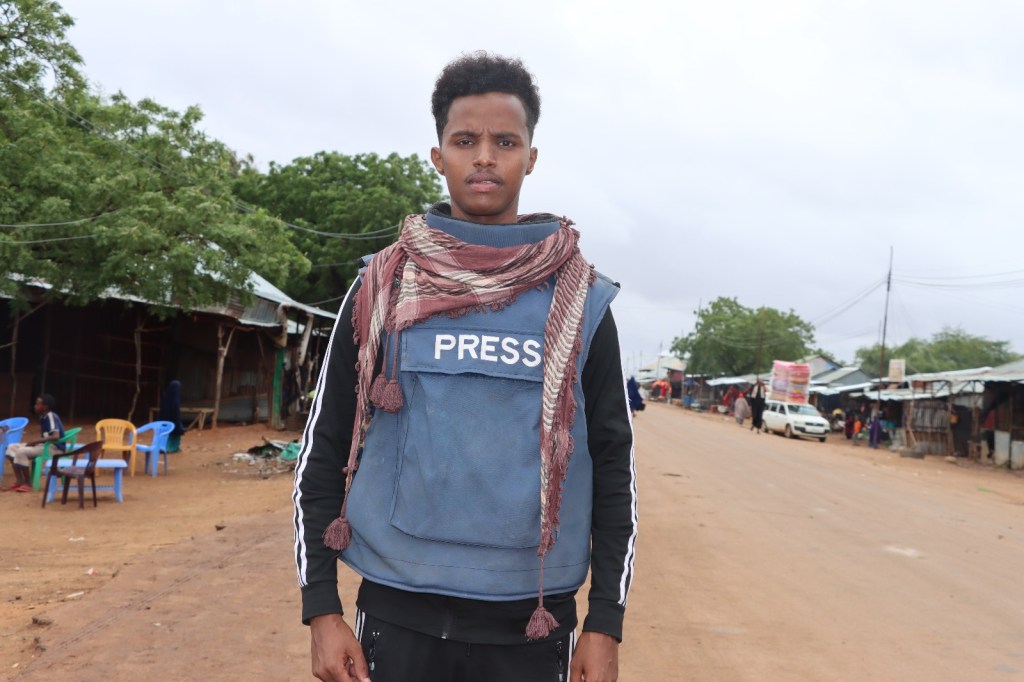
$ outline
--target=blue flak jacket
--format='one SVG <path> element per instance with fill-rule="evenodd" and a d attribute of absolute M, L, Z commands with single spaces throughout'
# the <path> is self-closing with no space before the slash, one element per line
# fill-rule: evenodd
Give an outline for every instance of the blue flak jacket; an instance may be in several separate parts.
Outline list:
<path fill-rule="evenodd" d="M 550 287 L 528 291 L 501 312 L 474 312 L 455 319 L 439 315 L 398 334 L 399 350 L 398 373 L 405 403 L 400 413 L 374 412 L 346 511 L 354 535 L 340 559 L 368 580 L 400 589 L 484 600 L 503 601 L 537 596 L 539 584 L 540 494 L 540 431 L 544 330 L 553 293 L 553 279 Z M 551 594 L 576 590 L 583 584 L 589 567 L 593 468 L 588 450 L 583 392 L 578 379 L 574 387 L 576 413 L 572 433 L 575 445 L 565 483 L 557 541 L 545 560 L 544 591 Z M 577 359 L 577 378 L 581 375 L 594 332 L 619 288 L 599 274 L 588 295 L 583 323 L 582 351 Z M 390 375 L 395 338 L 389 337 L 383 359 Z M 501 230 L 521 230 L 516 226 L 486 226 L 489 237 Z"/>

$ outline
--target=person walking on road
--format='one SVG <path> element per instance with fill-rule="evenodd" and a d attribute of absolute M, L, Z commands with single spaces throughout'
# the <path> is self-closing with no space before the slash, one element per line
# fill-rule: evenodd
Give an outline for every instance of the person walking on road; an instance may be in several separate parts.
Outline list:
<path fill-rule="evenodd" d="M 734 416 L 737 423 L 742 426 L 748 415 L 750 410 L 749 405 L 744 393 L 740 393 L 734 403 Z"/>
<path fill-rule="evenodd" d="M 751 413 L 751 429 L 759 433 L 763 427 L 763 415 L 766 404 L 766 389 L 765 385 L 761 379 L 757 378 L 754 385 L 748 390 Z"/>

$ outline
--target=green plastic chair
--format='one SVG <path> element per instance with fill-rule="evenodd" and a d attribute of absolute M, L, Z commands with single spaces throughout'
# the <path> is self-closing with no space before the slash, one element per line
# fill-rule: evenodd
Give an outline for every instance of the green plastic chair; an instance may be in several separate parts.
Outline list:
<path fill-rule="evenodd" d="M 42 464 L 50 459 L 50 446 L 54 443 L 62 443 L 66 445 L 65 451 L 59 455 L 62 457 L 71 454 L 76 448 L 76 438 L 83 427 L 76 427 L 65 431 L 65 435 L 61 438 L 55 441 L 50 441 L 44 444 L 43 454 L 39 457 L 34 458 L 32 465 L 32 486 L 34 491 L 38 491 L 40 487 L 40 481 L 42 469 Z"/>

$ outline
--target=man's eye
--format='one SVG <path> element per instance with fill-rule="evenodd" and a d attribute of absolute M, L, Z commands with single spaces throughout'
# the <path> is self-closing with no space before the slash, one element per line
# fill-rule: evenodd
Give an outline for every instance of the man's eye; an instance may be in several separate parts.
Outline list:
<path fill-rule="evenodd" d="M 514 147 L 515 143 L 511 140 L 502 140 L 499 142 L 500 146 L 507 147 Z"/>
<path fill-rule="evenodd" d="M 472 144 L 472 140 L 468 139 L 459 139 L 454 143 L 458 146 L 467 146 L 471 144 Z"/>

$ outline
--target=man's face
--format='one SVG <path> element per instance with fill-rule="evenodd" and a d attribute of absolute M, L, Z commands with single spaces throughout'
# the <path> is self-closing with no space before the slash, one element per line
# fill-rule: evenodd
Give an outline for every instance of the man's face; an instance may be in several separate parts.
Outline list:
<path fill-rule="evenodd" d="M 532 171 L 538 151 L 531 147 L 523 103 L 515 96 L 504 92 L 459 97 L 452 102 L 439 145 L 431 150 L 431 159 L 438 172 L 445 177 L 452 204 L 452 217 L 484 224 L 509 224 L 516 223 L 520 190 L 524 177 Z"/>
<path fill-rule="evenodd" d="M 37 398 L 35 402 L 34 409 L 37 415 L 41 415 L 45 414 L 48 410 L 46 405 L 41 398 Z"/>

